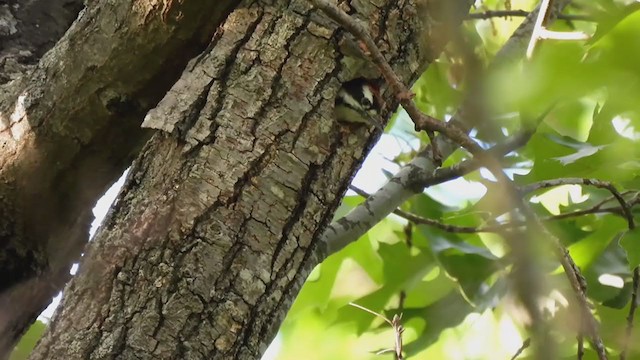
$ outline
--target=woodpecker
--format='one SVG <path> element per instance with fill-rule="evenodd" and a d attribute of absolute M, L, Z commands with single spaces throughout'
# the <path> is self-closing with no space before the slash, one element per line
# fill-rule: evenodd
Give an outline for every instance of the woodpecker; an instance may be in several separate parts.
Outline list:
<path fill-rule="evenodd" d="M 382 131 L 384 130 L 379 118 L 380 111 L 382 107 L 379 92 L 379 86 L 376 80 L 371 80 L 363 78 L 356 78 L 343 84 L 337 95 L 335 102 L 335 115 L 337 120 L 341 122 L 358 123 L 363 123 L 374 126 Z"/>

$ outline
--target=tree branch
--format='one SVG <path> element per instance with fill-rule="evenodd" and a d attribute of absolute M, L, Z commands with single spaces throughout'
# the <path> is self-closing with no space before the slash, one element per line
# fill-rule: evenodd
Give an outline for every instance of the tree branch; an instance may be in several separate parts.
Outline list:
<path fill-rule="evenodd" d="M 383 315 L 358 304 L 351 302 L 347 303 L 352 306 L 376 316 L 382 319 L 389 324 L 392 328 L 394 332 L 394 349 L 386 349 L 376 352 L 377 355 L 379 355 L 390 352 L 394 352 L 394 358 L 397 360 L 404 360 L 403 351 L 403 344 L 402 333 L 404 332 L 404 328 L 401 323 L 402 313 L 394 315 L 392 319 L 390 320 Z"/>
<path fill-rule="evenodd" d="M 401 210 L 396 208 L 393 213 L 403 218 L 416 224 L 432 226 L 444 231 L 454 233 L 494 233 L 514 228 L 525 226 L 527 222 L 515 220 L 508 222 L 491 225 L 474 227 L 466 226 L 459 226 L 451 224 L 446 224 L 439 221 Z M 601 209 L 602 205 L 616 198 L 612 196 L 587 209 L 580 210 L 546 217 L 539 220 L 543 222 L 557 221 L 569 218 L 598 213 L 611 213 L 620 215 L 627 218 L 625 211 L 622 206 L 618 207 L 610 207 Z M 353 185 L 349 188 L 358 194 L 366 198 L 371 195 Z M 629 210 L 640 202 L 639 198 L 635 198 L 628 202 L 624 202 L 625 206 Z M 465 164 L 476 164 L 472 160 Z M 438 170 L 451 170 L 451 168 L 446 168 Z M 448 178 L 444 181 L 438 183 L 441 183 L 451 179 Z M 469 173 L 465 171 L 464 174 Z M 452 177 L 454 178 L 460 175 Z"/>
<path fill-rule="evenodd" d="M 538 40 L 542 39 L 541 32 L 545 30 L 544 25 L 548 17 L 548 13 L 550 8 L 550 3 L 552 3 L 552 0 L 541 0 L 539 7 L 539 11 L 536 20 L 530 39 L 527 49 L 526 54 L 526 58 L 530 59 L 536 46 Z"/>
<path fill-rule="evenodd" d="M 521 346 L 514 354 L 511 358 L 511 360 L 515 360 L 522 352 L 530 346 L 531 340 L 530 338 L 527 338 L 522 344 Z"/>
<path fill-rule="evenodd" d="M 600 360 L 604 360 L 608 359 L 606 352 L 606 348 L 598 331 L 598 324 L 590 310 L 590 306 L 586 296 L 586 282 L 579 269 L 571 257 L 567 249 L 562 246 L 559 240 L 545 229 L 544 235 L 550 237 L 558 253 L 561 264 L 567 276 L 578 301 L 579 308 L 582 312 L 581 320 L 585 329 L 591 340 L 591 343 Z"/>
<path fill-rule="evenodd" d="M 539 6 L 536 9 L 532 11 L 517 29 L 516 29 L 511 37 L 499 51 L 491 65 L 492 67 L 499 66 L 517 59 L 520 59 L 526 49 L 535 25 L 535 21 L 539 12 Z M 555 0 L 551 5 L 548 12 L 547 23 L 549 23 L 557 18 L 565 7 L 572 1 L 570 0 Z"/>
<path fill-rule="evenodd" d="M 190 59 L 204 49 L 219 24 L 236 1 L 190 2 L 184 4 L 183 26 L 168 26 L 160 21 L 160 9 L 147 1 L 129 0 L 120 2 L 88 1 L 88 6 L 66 32 L 51 23 L 62 24 L 66 18 L 56 6 L 82 6 L 81 1 L 57 1 L 44 5 L 45 1 L 20 1 L 25 7 L 44 6 L 45 13 L 27 17 L 17 27 L 32 23 L 46 32 L 64 33 L 59 42 L 45 54 L 32 71 L 3 85 L 0 90 L 0 214 L 11 214 L 0 219 L 0 226 L 3 230 L 1 250 L 18 256 L 4 258 L 0 270 L 14 274 L 0 282 L 0 357 L 13 348 L 13 342 L 35 319 L 62 287 L 71 264 L 77 260 L 87 240 L 87 231 L 93 217 L 91 210 L 95 202 L 130 163 L 152 132 L 139 128 L 144 116 L 171 86 Z M 0 40 L 0 47 L 24 44 L 23 38 L 17 36 L 8 41 Z M 32 62 L 46 47 L 28 47 L 23 50 L 33 51 Z M 0 64 L 0 72 L 7 68 Z"/>
<path fill-rule="evenodd" d="M 321 243 L 326 245 L 326 257 L 343 248 L 363 234 L 385 217 L 396 210 L 406 199 L 427 187 L 446 182 L 480 168 L 482 163 L 477 159 L 472 159 L 464 161 L 447 168 L 433 169 L 430 173 L 425 166 L 433 166 L 429 154 L 430 148 L 428 145 L 424 150 L 418 153 L 411 162 L 403 167 L 392 179 L 373 195 L 361 195 L 368 198 L 364 201 L 370 205 L 361 204 L 344 217 L 331 224 L 323 235 Z M 495 146 L 487 152 L 498 156 L 502 156 L 526 144 L 532 134 L 532 131 L 526 131 L 513 136 L 503 143 Z"/>
<path fill-rule="evenodd" d="M 565 40 L 585 40 L 589 39 L 589 35 L 579 31 L 573 32 L 561 32 L 548 30 L 545 25 L 548 18 L 550 7 L 553 3 L 553 0 L 542 0 L 540 6 L 541 12 L 539 12 L 533 32 L 530 39 L 526 54 L 526 59 L 531 59 L 537 43 L 540 40 L 546 39 Z"/>
<path fill-rule="evenodd" d="M 485 20 L 498 17 L 524 17 L 529 16 L 530 12 L 523 10 L 490 10 L 482 12 L 474 13 L 470 13 L 466 19 L 473 20 Z M 575 21 L 595 21 L 591 16 L 584 15 L 559 14 L 556 18 L 560 20 Z"/>
<path fill-rule="evenodd" d="M 633 288 L 629 311 L 627 318 L 627 324 L 626 333 L 623 350 L 620 355 L 620 360 L 626 360 L 628 352 L 628 348 L 631 343 L 634 322 L 634 318 L 638 305 L 638 296 L 640 289 L 640 267 L 636 266 L 633 271 Z"/>
<path fill-rule="evenodd" d="M 578 360 L 582 360 L 584 355 L 584 337 L 582 333 L 582 331 L 580 331 L 577 336 L 577 358 Z"/>

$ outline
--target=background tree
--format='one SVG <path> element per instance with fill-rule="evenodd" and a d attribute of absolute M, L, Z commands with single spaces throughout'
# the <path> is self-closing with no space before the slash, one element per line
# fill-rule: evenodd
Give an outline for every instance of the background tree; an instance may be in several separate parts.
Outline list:
<path fill-rule="evenodd" d="M 93 2 L 81 12 L 73 27 L 64 33 L 83 7 L 80 1 L 10 1 L 2 3 L 2 88 L 0 92 L 1 154 L 0 166 L 2 209 L 2 269 L 3 277 L 0 305 L 0 352 L 7 353 L 16 339 L 43 309 L 69 278 L 69 266 L 76 261 L 87 239 L 87 232 L 92 216 L 90 210 L 97 198 L 119 176 L 150 134 L 140 129 L 141 119 L 161 98 L 177 78 L 188 60 L 204 49 L 217 25 L 225 16 L 233 2 L 217 1 L 213 4 L 186 4 L 179 9 L 185 21 L 182 27 L 171 23 L 176 10 L 165 6 L 164 2 L 121 2 L 115 7 L 106 2 Z"/>
<path fill-rule="evenodd" d="M 86 236 L 88 205 L 149 137 L 138 125 L 159 129 L 138 156 L 117 204 L 86 253 L 80 271 L 67 288 L 63 305 L 32 357 L 37 358 L 169 357 L 184 358 L 257 358 L 271 340 L 309 270 L 321 260 L 354 241 L 392 211 L 405 219 L 391 218 L 315 270 L 283 325 L 281 358 L 366 358 L 385 341 L 395 356 L 449 358 L 512 356 L 603 358 L 616 354 L 628 359 L 638 354 L 632 339 L 638 280 L 635 233 L 635 145 L 637 25 L 635 7 L 608 1 L 573 4 L 552 31 L 547 29 L 570 1 L 541 1 L 540 13 L 509 9 L 514 4 L 485 1 L 470 18 L 528 16 L 507 42 L 516 20 L 459 24 L 471 6 L 465 2 L 344 4 L 340 8 L 320 0 L 266 3 L 214 4 L 150 3 L 92 4 L 58 43 L 31 72 L 5 84 L 3 159 L 5 268 L 18 274 L 3 290 L 4 350 L 8 348 L 62 283 Z M 435 146 L 416 147 L 394 159 L 402 168 L 367 201 L 348 197 L 339 215 L 352 208 L 348 215 L 328 225 L 351 176 L 377 136 L 363 128 L 340 126 L 332 120 L 333 99 L 341 81 L 364 74 L 385 77 L 388 110 L 400 101 L 418 130 L 436 131 Z M 462 177 L 485 193 L 456 201 L 438 195 L 438 184 Z M 16 41 L 4 63 L 20 73 L 38 58 L 17 51 L 25 42 Z M 484 341 L 493 330 L 500 345 L 471 348 L 476 331 Z M 404 135 L 402 140 L 428 142 L 426 134 Z M 424 71 L 431 64 L 414 87 L 415 99 L 405 86 Z M 432 63 L 449 39 L 454 39 L 436 64 Z M 321 331 L 302 341 L 309 326 Z M 10 15 L 26 8 L 7 3 Z M 596 33 L 589 42 L 569 40 Z M 395 121 L 408 122 L 402 112 Z M 455 117 L 446 124 L 435 120 Z"/>

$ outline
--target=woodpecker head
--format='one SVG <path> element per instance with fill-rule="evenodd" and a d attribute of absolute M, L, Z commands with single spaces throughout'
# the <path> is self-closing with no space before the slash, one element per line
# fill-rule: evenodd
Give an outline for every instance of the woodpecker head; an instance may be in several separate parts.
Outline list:
<path fill-rule="evenodd" d="M 339 91 L 335 101 L 335 113 L 337 121 L 355 123 L 364 123 L 375 126 L 383 131 L 383 128 L 380 123 L 379 115 L 382 103 L 379 92 L 379 82 L 376 80 L 372 80 L 361 78 L 357 78 L 344 83 Z"/>

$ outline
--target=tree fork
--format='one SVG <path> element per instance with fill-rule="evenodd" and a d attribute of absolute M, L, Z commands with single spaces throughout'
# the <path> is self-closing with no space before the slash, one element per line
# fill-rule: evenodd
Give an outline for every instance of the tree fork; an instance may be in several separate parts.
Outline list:
<path fill-rule="evenodd" d="M 376 137 L 362 127 L 340 131 L 332 116 L 334 97 L 341 84 L 338 78 L 353 75 L 354 69 L 344 66 L 337 48 L 344 33 L 306 1 L 276 1 L 270 5 L 260 2 L 241 3 L 226 19 L 207 51 L 194 59 L 164 99 L 146 118 L 144 125 L 165 131 L 155 134 L 133 166 L 117 204 L 86 253 L 78 273 L 66 289 L 61 308 L 34 353 L 33 359 L 102 358 L 108 357 L 257 359 L 268 345 L 310 270 L 316 265 L 315 245 L 338 205 L 351 178 Z M 356 13 L 366 19 L 400 78 L 410 84 L 425 67 L 427 57 L 419 51 L 420 15 L 413 1 L 384 1 L 363 4 Z"/>
<path fill-rule="evenodd" d="M 186 2 L 178 8 L 166 9 L 166 1 L 127 0 L 115 3 L 111 1 L 92 1 L 58 43 L 33 66 L 27 62 L 10 69 L 3 63 L 3 81 L 15 79 L 0 85 L 0 149 L 0 272 L 12 275 L 1 278 L 0 286 L 0 356 L 12 350 L 14 343 L 61 288 L 68 278 L 68 269 L 77 258 L 87 240 L 92 208 L 96 200 L 130 163 L 151 133 L 140 129 L 143 117 L 161 98 L 177 78 L 190 58 L 205 48 L 216 28 L 236 3 L 230 0 L 210 2 Z M 37 42 L 23 49 L 20 36 L 33 40 L 33 32 L 19 22 L 15 29 L 22 31 L 3 43 L 2 56 L 16 55 L 14 50 L 31 51 L 36 57 L 47 47 Z M 32 13 L 47 12 L 54 2 L 17 3 L 19 11 L 23 6 Z M 25 70 L 21 77 L 11 70 Z M 49 13 L 53 17 L 61 11 Z M 53 34 L 61 34 L 60 27 Z"/>

